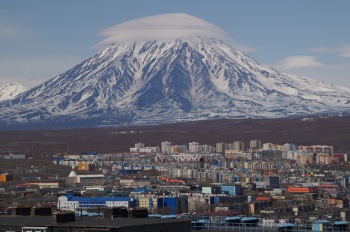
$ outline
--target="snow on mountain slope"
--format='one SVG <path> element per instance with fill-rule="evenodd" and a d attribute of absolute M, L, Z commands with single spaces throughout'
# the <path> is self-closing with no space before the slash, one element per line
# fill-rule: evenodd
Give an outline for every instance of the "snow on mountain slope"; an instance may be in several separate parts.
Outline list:
<path fill-rule="evenodd" d="M 231 47 L 218 38 L 204 35 L 206 27 L 211 29 L 210 35 L 222 33 L 211 25 L 200 20 L 189 20 L 196 23 L 188 26 L 189 16 L 184 13 L 144 19 L 139 27 L 132 21 L 112 29 L 124 29 L 116 38 L 130 36 L 124 34 L 128 31 L 138 39 L 116 43 L 107 47 L 95 55 L 67 71 L 24 93 L 13 99 L 0 102 L 0 128 L 28 128 L 98 126 L 115 126 L 156 124 L 203 119 L 226 118 L 253 118 L 303 116 L 313 114 L 337 114 L 350 111 L 350 88 L 336 86 L 303 77 L 281 73 L 256 61 Z M 182 22 L 186 28 L 181 30 L 183 38 L 170 29 L 178 30 L 177 21 Z M 166 28 L 164 32 L 155 33 L 154 28 Z M 156 20 L 157 27 L 149 26 L 151 20 Z M 146 40 L 139 39 L 147 33 Z M 161 34 L 160 40 L 152 38 Z M 172 23 L 163 26 L 165 20 Z M 150 33 L 145 30 L 150 27 Z M 171 34 L 175 38 L 168 38 Z"/>
<path fill-rule="evenodd" d="M 26 91 L 27 90 L 25 87 L 18 83 L 8 83 L 0 88 L 0 101 L 12 99 L 14 98 L 18 95 Z"/>
<path fill-rule="evenodd" d="M 74 121 L 78 127 L 81 121 L 89 121 L 93 126 L 110 125 L 151 124 L 214 118 L 240 118 L 283 117 L 350 110 L 350 88 L 340 87 L 310 79 L 293 75 L 283 74 L 263 65 L 235 50 L 219 40 L 207 38 L 196 38 L 194 39 L 180 39 L 168 41 L 155 41 L 120 43 L 108 47 L 89 59 L 60 75 L 32 89 L 12 100 L 0 102 L 0 120 L 6 124 L 9 122 L 26 123 L 44 122 L 48 123 Z"/>

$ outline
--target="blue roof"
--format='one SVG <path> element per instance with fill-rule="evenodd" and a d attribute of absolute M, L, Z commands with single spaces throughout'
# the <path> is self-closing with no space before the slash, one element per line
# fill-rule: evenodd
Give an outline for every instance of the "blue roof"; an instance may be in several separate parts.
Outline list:
<path fill-rule="evenodd" d="M 70 199 L 77 197 L 73 194 L 71 193 L 68 193 L 64 194 L 65 198 L 66 196 L 68 200 L 72 200 Z"/>
<path fill-rule="evenodd" d="M 279 227 L 286 227 L 297 226 L 295 224 L 289 223 L 280 223 L 276 225 Z"/>
<path fill-rule="evenodd" d="M 81 202 L 90 203 L 104 202 L 109 201 L 130 201 L 130 198 L 128 197 L 95 197 L 91 198 L 87 197 L 79 197 L 71 196 L 73 197 L 69 198 L 68 197 L 69 201 L 77 201 L 81 203 Z"/>
<path fill-rule="evenodd" d="M 350 222 L 346 221 L 334 221 L 333 223 L 336 225 L 345 225 L 350 223 Z"/>
<path fill-rule="evenodd" d="M 160 217 L 163 219 L 177 219 L 177 216 L 175 215 L 164 215 Z"/>
<path fill-rule="evenodd" d="M 140 188 L 130 191 L 130 193 L 143 193 L 141 192 L 148 193 L 152 193 L 153 191 L 147 188 Z"/>
<path fill-rule="evenodd" d="M 160 214 L 148 214 L 148 217 L 153 218 L 160 218 L 163 216 Z"/>
<path fill-rule="evenodd" d="M 315 224 L 320 224 L 324 223 L 328 223 L 331 221 L 325 220 L 316 220 L 312 222 Z"/>
<path fill-rule="evenodd" d="M 235 220 L 242 219 L 242 217 L 236 216 L 234 217 L 226 217 L 225 220 Z"/>
<path fill-rule="evenodd" d="M 258 218 L 254 217 L 245 217 L 241 219 L 242 223 L 244 221 L 256 220 L 260 220 Z"/>
<path fill-rule="evenodd" d="M 196 222 L 201 223 L 206 223 L 208 221 L 203 220 L 199 220 Z"/>

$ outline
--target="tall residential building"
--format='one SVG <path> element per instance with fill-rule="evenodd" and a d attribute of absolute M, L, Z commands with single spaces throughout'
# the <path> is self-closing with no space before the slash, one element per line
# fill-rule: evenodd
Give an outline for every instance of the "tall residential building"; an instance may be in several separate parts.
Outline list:
<path fill-rule="evenodd" d="M 171 152 L 172 153 L 183 153 L 187 152 L 187 146 L 185 145 L 174 145 L 173 147 L 172 145 Z"/>
<path fill-rule="evenodd" d="M 136 143 L 135 146 L 136 147 L 130 148 L 130 152 L 140 152 L 140 149 L 144 148 L 144 144 L 142 143 Z"/>
<path fill-rule="evenodd" d="M 250 143 L 250 149 L 261 149 L 262 145 L 261 141 L 259 140 L 251 140 Z"/>
<path fill-rule="evenodd" d="M 262 144 L 262 149 L 265 150 L 276 150 L 274 148 L 274 144 L 270 143 L 266 143 Z"/>
<path fill-rule="evenodd" d="M 331 156 L 333 156 L 334 152 L 334 150 L 333 146 L 323 145 L 314 145 L 310 146 L 297 146 L 296 148 L 297 150 L 301 150 L 305 151 L 309 153 L 327 153 Z"/>
<path fill-rule="evenodd" d="M 192 153 L 198 153 L 199 143 L 197 142 L 190 142 L 189 145 L 189 152 Z"/>
<path fill-rule="evenodd" d="M 226 143 L 222 142 L 218 143 L 216 143 L 216 153 L 224 154 L 225 152 L 226 147 Z"/>
<path fill-rule="evenodd" d="M 288 151 L 292 151 L 296 150 L 296 146 L 294 144 L 290 143 L 285 143 L 283 146 L 283 150 Z"/>
<path fill-rule="evenodd" d="M 165 141 L 166 142 L 162 142 L 161 145 L 161 152 L 164 153 L 171 153 L 171 142 Z"/>
<path fill-rule="evenodd" d="M 242 151 L 244 151 L 244 142 L 242 141 L 236 141 L 234 142 L 233 143 L 233 150 Z"/>
<path fill-rule="evenodd" d="M 226 144 L 225 152 L 227 150 L 234 150 L 233 145 L 232 143 L 230 143 Z"/>
<path fill-rule="evenodd" d="M 214 153 L 215 149 L 214 147 L 206 144 L 204 145 L 202 145 L 198 146 L 198 153 L 203 153 L 207 154 L 210 153 Z"/>

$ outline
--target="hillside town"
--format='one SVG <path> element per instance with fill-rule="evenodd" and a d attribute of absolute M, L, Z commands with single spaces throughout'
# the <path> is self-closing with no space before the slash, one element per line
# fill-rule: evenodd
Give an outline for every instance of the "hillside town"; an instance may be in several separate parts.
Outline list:
<path fill-rule="evenodd" d="M 112 154 L 99 154 L 93 151 L 82 154 L 69 154 L 57 153 L 49 156 L 56 173 L 45 177 L 46 167 L 35 166 L 36 158 L 30 157 L 35 165 L 28 167 L 26 173 L 14 173 L 21 170 L 18 166 L 11 172 L 4 172 L 0 175 L 1 215 L 13 215 L 19 212 L 30 214 L 27 209 L 42 207 L 55 211 L 71 211 L 77 215 L 92 216 L 102 216 L 105 209 L 119 207 L 130 209 L 146 209 L 149 215 L 199 215 L 211 221 L 219 221 L 226 217 L 238 216 L 255 217 L 259 219 L 259 226 L 273 228 L 283 222 L 312 228 L 314 222 L 322 220 L 329 223 L 335 221 L 346 221 L 350 219 L 349 201 L 350 197 L 349 186 L 349 153 L 334 153 L 333 147 L 328 145 L 319 145 L 305 146 L 288 143 L 282 145 L 270 143 L 263 143 L 259 140 L 251 140 L 248 146 L 241 141 L 230 143 L 218 143 L 214 146 L 192 142 L 187 145 L 174 145 L 169 141 L 161 142 L 160 147 L 147 147 L 142 143 L 137 143 L 128 152 Z M 23 154 L 0 155 L 2 160 L 21 160 L 29 158 Z"/>

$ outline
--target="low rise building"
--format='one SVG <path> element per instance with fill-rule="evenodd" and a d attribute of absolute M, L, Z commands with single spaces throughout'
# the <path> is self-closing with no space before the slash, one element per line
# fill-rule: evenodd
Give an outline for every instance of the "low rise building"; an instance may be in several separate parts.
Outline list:
<path fill-rule="evenodd" d="M 12 181 L 13 179 L 13 175 L 9 173 L 1 173 L 0 176 L 0 182 L 5 182 Z"/>
<path fill-rule="evenodd" d="M 104 184 L 106 180 L 104 175 L 102 174 L 84 175 L 78 175 L 74 172 L 76 171 L 71 171 L 69 175 L 66 179 L 66 185 L 69 186 L 87 186 L 98 185 L 102 185 Z"/>
<path fill-rule="evenodd" d="M 67 195 L 65 196 L 60 196 L 58 199 L 57 208 L 61 210 L 70 210 L 75 212 L 78 209 L 99 208 L 97 207 L 122 207 L 131 208 L 136 207 L 136 202 L 135 198 L 131 197 L 77 197 L 73 195 Z"/>

